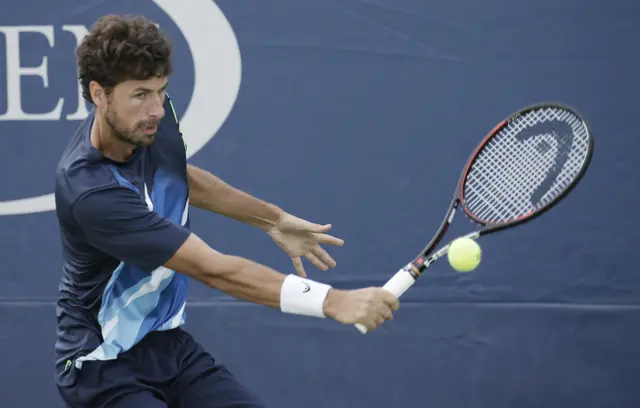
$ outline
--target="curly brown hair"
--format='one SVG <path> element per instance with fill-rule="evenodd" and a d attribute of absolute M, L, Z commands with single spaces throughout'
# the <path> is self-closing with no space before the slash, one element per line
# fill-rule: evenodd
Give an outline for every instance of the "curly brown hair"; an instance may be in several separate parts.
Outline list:
<path fill-rule="evenodd" d="M 99 19 L 94 25 L 88 35 L 84 37 L 76 52 L 79 79 L 83 90 L 83 97 L 89 102 L 93 103 L 89 88 L 90 81 L 95 81 L 103 87 L 108 92 L 119 83 L 128 80 L 143 80 L 156 76 L 160 77 L 170 75 L 172 70 L 171 54 L 172 46 L 169 40 L 164 36 L 153 22 L 143 16 L 129 15 L 124 16 L 108 15 Z"/>

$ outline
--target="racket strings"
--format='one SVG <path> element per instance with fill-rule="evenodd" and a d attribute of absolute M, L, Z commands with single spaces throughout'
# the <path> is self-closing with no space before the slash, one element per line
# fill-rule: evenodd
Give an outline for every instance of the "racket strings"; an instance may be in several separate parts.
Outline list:
<path fill-rule="evenodd" d="M 492 146 L 488 146 L 482 159 L 477 162 L 480 173 L 470 173 L 470 179 L 475 180 L 475 174 L 494 175 L 490 191 L 495 192 L 502 192 L 501 197 L 487 196 L 485 187 L 482 195 L 476 196 L 476 201 L 484 200 L 477 209 L 477 214 L 486 218 L 490 211 L 496 212 L 497 204 L 502 204 L 503 217 L 510 218 L 529 209 L 526 205 L 526 193 L 541 180 L 529 177 L 537 173 L 525 172 L 528 168 L 527 164 L 532 162 L 532 158 L 534 151 L 529 145 L 527 149 L 514 149 L 515 143 L 504 143 L 504 138 L 497 138 L 492 141 Z M 514 122 L 506 130 L 506 136 L 512 136 L 519 133 L 528 125 L 536 124 L 535 119 L 530 116 L 527 121 Z M 514 171 L 506 172 L 494 172 L 498 164 L 505 164 L 505 160 L 517 154 L 520 160 L 509 163 Z M 549 168 L 554 156 L 551 154 L 542 156 L 546 161 L 538 162 L 540 168 Z M 519 188 L 504 189 L 505 186 L 513 186 L 518 184 Z M 540 141 L 533 139 L 532 144 L 536 145 Z M 537 172 L 539 176 L 545 173 Z M 469 181 L 474 187 L 473 181 Z"/>
<path fill-rule="evenodd" d="M 505 218 L 512 218 L 517 216 L 521 213 L 530 209 L 527 203 L 531 201 L 526 199 L 526 192 L 531 191 L 540 180 L 530 177 L 522 177 L 531 174 L 526 172 L 527 168 L 526 163 L 531 163 L 534 150 L 530 148 L 519 151 L 515 151 L 512 144 L 505 144 L 503 142 L 501 147 L 496 146 L 491 150 L 487 150 L 487 162 L 479 161 L 479 166 L 484 173 L 492 171 L 496 164 L 505 162 L 505 157 L 511 157 L 515 154 L 520 154 L 521 160 L 512 162 L 513 172 L 508 172 L 490 173 L 502 178 L 499 183 L 492 184 L 494 190 L 506 192 L 506 198 L 504 193 L 501 202 L 504 204 L 510 204 L 506 213 L 503 209 L 503 214 L 498 216 Z M 488 205 L 492 201 L 496 201 L 495 196 L 479 205 L 483 206 L 477 208 L 477 214 L 482 217 L 486 218 L 491 210 L 495 213 L 495 205 Z M 543 168 L 548 168 L 552 165 L 551 162 L 554 155 L 545 155 L 543 161 L 539 165 Z M 512 132 L 517 132 L 522 131 L 522 124 L 519 123 L 512 127 Z M 515 185 L 517 184 L 519 188 L 504 189 L 505 185 Z M 540 142 L 534 138 L 531 143 L 535 144 Z M 483 197 L 479 195 L 476 199 L 481 200 Z"/>
<path fill-rule="evenodd" d="M 503 202 L 504 216 L 508 219 L 516 218 L 520 215 L 523 207 L 514 205 L 514 203 L 522 203 L 525 199 L 525 192 L 533 186 L 537 180 L 525 177 L 529 168 L 525 165 L 535 159 L 532 155 L 530 149 L 517 151 L 510 144 L 502 144 L 504 145 L 488 152 L 487 163 L 480 162 L 481 171 L 489 174 L 493 174 L 499 179 L 500 183 L 494 183 L 491 179 L 489 184 L 493 190 L 501 193 L 502 199 L 495 197 L 491 197 L 494 202 Z M 516 161 L 512 162 L 515 171 L 498 173 L 492 172 L 492 168 L 500 166 L 501 163 L 505 163 L 509 157 L 525 154 L 524 160 Z M 482 217 L 487 217 L 492 208 L 488 208 L 488 202 L 479 204 L 478 215 Z M 500 187 L 510 185 L 521 185 L 520 189 L 505 189 Z M 547 155 L 545 163 L 542 163 L 543 166 L 550 166 L 551 156 Z M 482 199 L 482 196 L 477 196 L 478 200 Z M 474 177 L 473 173 L 469 176 Z"/>
<path fill-rule="evenodd" d="M 477 218 L 489 222 L 503 222 L 512 220 L 546 205 L 566 189 L 578 174 L 583 165 L 589 149 L 589 136 L 585 124 L 572 112 L 556 107 L 547 107 L 530 111 L 511 120 L 484 146 L 476 158 L 466 177 L 464 189 L 465 205 Z"/>

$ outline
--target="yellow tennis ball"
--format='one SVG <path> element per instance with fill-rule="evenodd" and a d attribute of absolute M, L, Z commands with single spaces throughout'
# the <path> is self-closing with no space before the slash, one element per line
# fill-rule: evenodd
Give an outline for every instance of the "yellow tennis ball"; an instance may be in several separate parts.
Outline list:
<path fill-rule="evenodd" d="M 480 246 L 473 240 L 469 238 L 458 238 L 451 243 L 448 249 L 448 254 L 447 254 L 450 265 L 457 271 L 462 272 L 468 272 L 473 270 L 480 264 L 482 252 Z"/>

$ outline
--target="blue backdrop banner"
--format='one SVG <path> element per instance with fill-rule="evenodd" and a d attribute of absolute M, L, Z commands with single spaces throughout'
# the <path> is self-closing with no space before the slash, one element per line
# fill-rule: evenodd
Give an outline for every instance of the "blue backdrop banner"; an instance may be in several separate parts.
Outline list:
<path fill-rule="evenodd" d="M 334 224 L 333 233 L 346 241 L 343 248 L 328 248 L 339 266 L 326 273 L 306 265 L 310 277 L 343 288 L 381 285 L 425 245 L 440 223 L 465 160 L 485 134 L 510 112 L 539 101 L 558 101 L 578 108 L 591 124 L 596 142 L 594 160 L 585 178 L 568 199 L 536 221 L 482 240 L 483 262 L 475 272 L 460 274 L 441 261 L 404 295 L 395 319 L 367 336 L 332 321 L 285 315 L 276 310 L 242 302 L 194 282 L 189 296 L 187 329 L 271 407 L 346 408 L 430 407 L 445 408 L 636 408 L 640 406 L 640 277 L 632 246 L 640 237 L 640 222 L 632 210 L 640 206 L 640 173 L 637 166 L 640 142 L 633 124 L 638 104 L 640 53 L 632 38 L 640 38 L 640 2 L 620 0 L 611 8 L 600 2 L 572 0 L 505 1 L 361 0 L 258 1 L 228 0 L 115 0 L 92 2 L 73 0 L 2 0 L 0 19 L 0 173 L 0 246 L 2 283 L 0 287 L 0 385 L 3 407 L 63 407 L 54 385 L 55 302 L 61 271 L 61 252 L 53 199 L 54 171 L 61 152 L 90 107 L 81 101 L 73 50 L 96 19 L 107 13 L 141 13 L 153 19 L 173 40 L 175 68 L 168 91 L 177 107 L 191 162 L 213 172 L 231 184 L 313 222 Z M 214 248 L 264 263 L 284 273 L 295 273 L 290 260 L 265 234 L 237 222 L 195 209 L 192 213 L 193 230 Z M 453 234 L 466 228 L 460 219 Z"/>

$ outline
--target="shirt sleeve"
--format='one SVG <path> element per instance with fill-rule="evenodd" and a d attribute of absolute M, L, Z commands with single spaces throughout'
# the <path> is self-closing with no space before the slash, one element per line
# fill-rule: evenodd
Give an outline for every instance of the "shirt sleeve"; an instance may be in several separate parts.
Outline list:
<path fill-rule="evenodd" d="M 79 198 L 73 206 L 73 215 L 89 244 L 103 252 L 123 262 L 137 266 L 144 270 L 152 271 L 169 260 L 186 240 L 190 233 L 187 229 L 181 226 L 149 209 L 139 196 L 131 189 L 121 186 L 113 186 L 86 194 Z"/>

